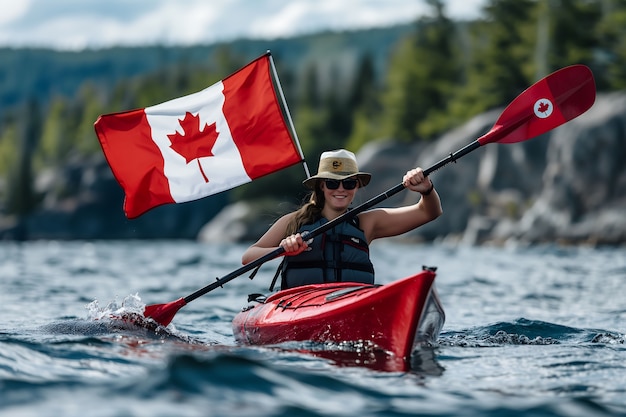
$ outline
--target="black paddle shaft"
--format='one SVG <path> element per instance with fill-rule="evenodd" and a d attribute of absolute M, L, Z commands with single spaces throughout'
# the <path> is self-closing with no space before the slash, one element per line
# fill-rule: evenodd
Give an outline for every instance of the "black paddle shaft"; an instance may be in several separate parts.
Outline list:
<path fill-rule="evenodd" d="M 307 239 L 311 239 L 322 234 L 338 225 L 339 223 L 350 220 L 358 214 L 387 199 L 405 189 L 404 185 L 401 183 L 392 188 L 374 197 L 351 210 L 309 232 L 306 236 Z M 245 273 L 254 269 L 262 264 L 278 257 L 284 253 L 283 247 L 279 247 L 273 251 L 216 280 L 216 281 L 183 298 L 188 303 L 205 294 L 219 287 L 237 277 Z M 468 145 L 438 162 L 423 172 L 427 176 L 451 162 L 453 162 L 481 146 L 477 140 Z"/>

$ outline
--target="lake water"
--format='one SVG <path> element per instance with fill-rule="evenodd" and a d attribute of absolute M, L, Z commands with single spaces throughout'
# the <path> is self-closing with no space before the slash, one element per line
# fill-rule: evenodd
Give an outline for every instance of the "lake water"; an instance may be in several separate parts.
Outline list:
<path fill-rule="evenodd" d="M 229 323 L 245 303 L 249 293 L 267 291 L 277 261 L 266 264 L 252 282 L 244 275 L 181 308 L 167 330 L 153 331 L 108 318 L 111 312 L 142 310 L 144 304 L 166 303 L 185 296 L 238 268 L 243 245 L 212 245 L 182 241 L 0 243 L 0 416 L 256 416 L 626 416 L 626 248 L 609 249 L 541 247 L 519 248 L 480 248 L 376 242 L 371 249 L 379 284 L 412 274 L 426 265 L 439 267 L 436 286 L 448 317 L 436 347 L 422 349 L 410 372 L 384 372 L 360 364 L 359 360 L 328 358 L 298 352 L 297 346 L 267 348 L 236 346 Z"/>

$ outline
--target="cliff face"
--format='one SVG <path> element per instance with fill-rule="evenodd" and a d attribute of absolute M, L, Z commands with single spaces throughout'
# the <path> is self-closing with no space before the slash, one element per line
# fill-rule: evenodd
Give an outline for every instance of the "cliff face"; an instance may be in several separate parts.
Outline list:
<path fill-rule="evenodd" d="M 431 174 L 442 201 L 445 213 L 435 221 L 407 234 L 407 238 L 419 240 L 453 239 L 469 244 L 504 243 L 511 241 L 530 243 L 555 242 L 574 244 L 626 244 L 626 92 L 599 96 L 593 107 L 580 117 L 540 137 L 516 144 L 488 144 Z M 38 178 L 38 189 L 43 199 L 42 208 L 24 219 L 0 218 L 0 239 L 113 239 L 176 238 L 226 241 L 255 240 L 268 226 L 267 211 L 255 204 L 228 206 L 228 194 L 224 193 L 191 203 L 159 207 L 134 220 L 126 220 L 122 211 L 123 194 L 102 157 L 91 161 L 76 161 L 60 170 Z M 369 186 L 359 191 L 356 205 L 395 186 L 409 167 L 418 166 L 427 168 L 473 141 L 489 130 L 501 113 L 499 109 L 481 115 L 430 144 L 410 145 L 385 142 L 369 144 L 357 154 L 361 169 L 373 173 L 373 179 Z M 392 206 L 416 202 L 420 195 L 402 191 L 378 206 Z M 63 198 L 55 197 L 49 190 L 64 188 Z"/>
<path fill-rule="evenodd" d="M 626 243 L 626 96 L 622 94 L 612 94 L 601 98 L 588 113 L 557 130 L 549 141 L 546 166 L 543 172 L 541 192 L 534 203 L 524 214 L 512 232 L 513 236 L 532 241 L 555 239 L 574 242 Z"/>

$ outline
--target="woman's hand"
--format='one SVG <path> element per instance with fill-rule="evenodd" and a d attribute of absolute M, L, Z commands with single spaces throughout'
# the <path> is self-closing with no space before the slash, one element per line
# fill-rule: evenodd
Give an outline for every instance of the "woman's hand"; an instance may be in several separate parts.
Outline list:
<path fill-rule="evenodd" d="M 308 242 L 304 240 L 300 233 L 296 233 L 285 238 L 281 241 L 279 246 L 285 250 L 285 256 L 294 256 L 299 254 L 308 249 L 309 249 Z"/>
<path fill-rule="evenodd" d="M 424 175 L 423 169 L 418 167 L 411 170 L 407 171 L 403 178 L 403 185 L 408 189 L 415 192 L 419 192 L 424 195 L 429 195 L 433 188 L 433 185 L 430 179 Z"/>

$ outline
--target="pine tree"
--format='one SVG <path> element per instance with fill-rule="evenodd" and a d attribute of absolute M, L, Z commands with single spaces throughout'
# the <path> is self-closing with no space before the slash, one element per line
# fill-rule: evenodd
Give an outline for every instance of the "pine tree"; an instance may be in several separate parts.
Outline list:
<path fill-rule="evenodd" d="M 369 141 L 379 138 L 380 133 L 379 120 L 379 116 L 381 109 L 379 97 L 380 93 L 375 71 L 374 64 L 371 56 L 367 54 L 360 58 L 352 90 L 348 98 L 348 104 L 352 111 L 352 122 L 350 135 L 345 146 L 349 149 L 357 150 Z"/>
<path fill-rule="evenodd" d="M 454 25 L 445 15 L 443 2 L 439 0 L 429 0 L 428 2 L 433 8 L 435 17 L 419 19 L 414 37 L 403 42 L 393 56 L 387 79 L 387 91 L 383 97 L 384 112 L 383 129 L 385 135 L 399 140 L 410 141 L 432 137 L 438 129 L 429 124 L 429 117 L 445 110 L 451 97 L 452 86 L 459 80 L 458 54 L 455 48 L 456 38 Z"/>
<path fill-rule="evenodd" d="M 592 68 L 599 88 L 611 90 L 626 89 L 626 0 L 603 0 L 601 3 L 601 15 L 597 27 L 597 33 L 599 45 L 595 52 L 596 58 Z M 599 75 L 603 75 L 603 82 L 598 83 Z"/>
<path fill-rule="evenodd" d="M 536 23 L 532 18 L 537 2 L 533 0 L 489 0 L 483 10 L 484 18 L 474 23 L 471 28 L 473 53 L 467 74 L 467 81 L 451 108 L 451 113 L 458 118 L 466 118 L 505 104 L 509 102 L 528 86 L 535 73 L 534 53 L 535 49 Z"/>
<path fill-rule="evenodd" d="M 34 188 L 32 161 L 33 151 L 38 144 L 41 131 L 41 117 L 39 104 L 33 99 L 29 99 L 23 107 L 22 112 L 22 116 L 17 120 L 18 130 L 17 140 L 18 138 L 17 153 L 15 163 L 12 168 L 7 177 L 7 185 L 6 208 L 7 213 L 16 215 L 18 218 L 26 215 L 32 211 L 36 203 L 36 199 Z"/>

